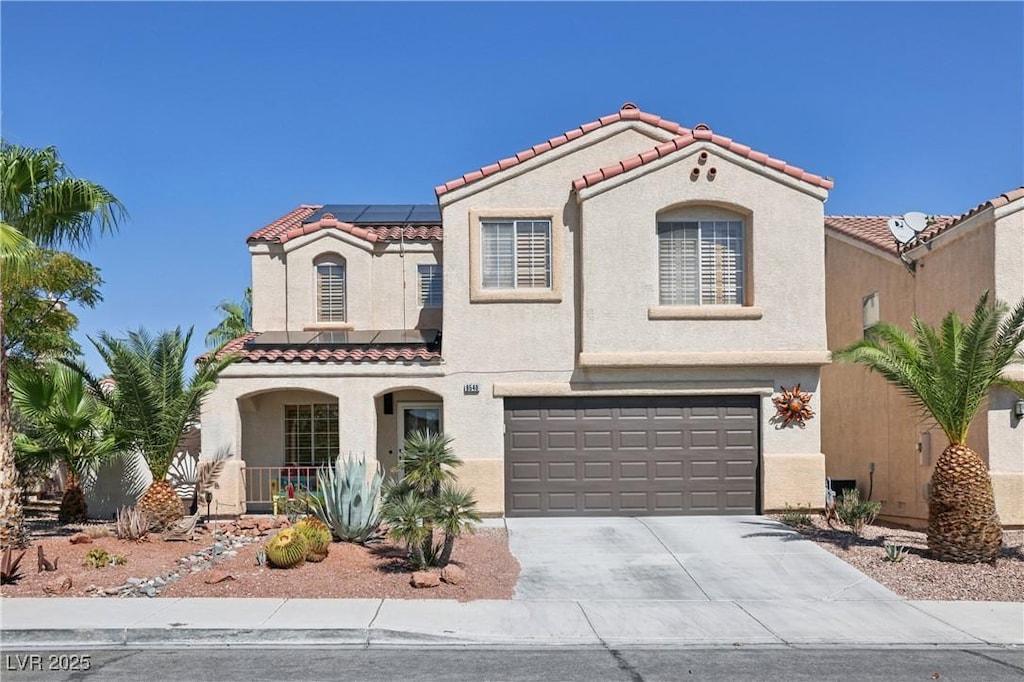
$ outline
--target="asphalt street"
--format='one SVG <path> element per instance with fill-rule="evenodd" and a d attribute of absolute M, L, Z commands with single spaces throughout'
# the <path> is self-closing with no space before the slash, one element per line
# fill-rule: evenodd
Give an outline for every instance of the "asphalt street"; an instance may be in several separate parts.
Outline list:
<path fill-rule="evenodd" d="M 191 647 L 180 649 L 150 649 L 22 651 L 0 650 L 0 677 L 6 682 L 38 680 L 148 680 L 234 681 L 329 680 L 363 681 L 406 680 L 449 682 L 480 682 L 490 680 L 556 681 L 567 680 L 643 682 L 692 680 L 767 681 L 883 680 L 888 681 L 1018 681 L 1024 677 L 1024 648 L 807 648 L 769 647 L 722 649 L 682 649 L 602 648 L 554 650 L 504 649 L 388 649 Z"/>

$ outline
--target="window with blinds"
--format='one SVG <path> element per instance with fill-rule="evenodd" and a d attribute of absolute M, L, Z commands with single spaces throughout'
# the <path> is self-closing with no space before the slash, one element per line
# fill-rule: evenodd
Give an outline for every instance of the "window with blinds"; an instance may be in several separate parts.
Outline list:
<path fill-rule="evenodd" d="M 346 322 L 346 276 L 344 264 L 332 262 L 321 263 L 316 266 L 317 280 L 317 320 L 323 322 Z"/>
<path fill-rule="evenodd" d="M 685 221 L 685 222 L 658 222 L 659 274 L 659 299 L 661 305 L 744 305 L 744 226 L 742 221 Z"/>
<path fill-rule="evenodd" d="M 443 292 L 442 287 L 443 283 L 442 266 L 434 264 L 423 264 L 418 266 L 419 290 L 419 306 L 426 308 L 441 308 L 443 303 Z"/>
<path fill-rule="evenodd" d="M 549 220 L 487 220 L 481 222 L 482 264 L 481 282 L 484 289 L 551 288 L 551 225 Z"/>
<path fill-rule="evenodd" d="M 337 403 L 329 404 L 303 404 L 285 405 L 285 463 L 289 465 L 314 466 L 329 464 L 339 453 L 339 412 Z"/>

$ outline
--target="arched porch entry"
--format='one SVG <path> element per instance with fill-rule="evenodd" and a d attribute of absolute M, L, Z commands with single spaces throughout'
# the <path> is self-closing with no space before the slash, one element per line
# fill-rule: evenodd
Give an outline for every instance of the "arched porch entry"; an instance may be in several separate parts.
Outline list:
<path fill-rule="evenodd" d="M 377 457 L 386 476 L 393 476 L 397 468 L 400 449 L 406 435 L 416 430 L 428 430 L 439 432 L 444 430 L 443 400 L 440 394 L 417 387 L 395 387 L 375 395 L 375 405 L 377 417 Z"/>
<path fill-rule="evenodd" d="M 317 468 L 332 461 L 340 451 L 339 397 L 315 390 L 296 388 L 280 388 L 238 398 L 241 432 L 241 456 L 245 463 L 245 496 L 247 509 L 251 511 L 271 511 L 275 501 L 280 504 L 281 498 L 305 489 L 315 489 Z"/>

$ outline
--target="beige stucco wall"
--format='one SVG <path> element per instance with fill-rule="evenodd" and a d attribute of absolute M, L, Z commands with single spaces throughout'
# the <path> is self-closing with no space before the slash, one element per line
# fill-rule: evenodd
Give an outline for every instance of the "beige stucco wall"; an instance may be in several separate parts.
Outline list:
<path fill-rule="evenodd" d="M 310 329 L 320 327 L 370 329 L 440 328 L 443 316 L 440 309 L 421 308 L 418 304 L 418 265 L 442 263 L 440 244 L 432 242 L 372 243 L 339 230 L 328 229 L 311 233 L 279 245 L 256 244 L 251 246 L 253 286 L 253 326 L 257 331 Z M 344 259 L 346 270 L 346 323 L 320 323 L 316 318 L 316 284 L 314 262 L 317 258 L 334 254 Z"/>
<path fill-rule="evenodd" d="M 988 289 L 1005 301 L 1024 298 L 1024 236 L 1018 210 L 993 222 L 993 211 L 984 212 L 926 248 L 916 249 L 909 254 L 918 264 L 913 276 L 895 259 L 830 232 L 826 250 L 828 342 L 833 352 L 862 337 L 861 298 L 875 291 L 880 293 L 881 319 L 908 328 L 912 313 L 936 326 L 951 308 L 968 318 L 981 292 Z M 927 517 L 927 486 L 934 463 L 948 442 L 943 433 L 918 415 L 907 399 L 880 378 L 857 366 L 833 365 L 822 371 L 824 390 L 822 444 L 831 478 L 856 478 L 863 492 L 867 492 L 869 462 L 876 463 L 873 499 L 883 502 L 884 518 L 919 526 Z M 1013 396 L 1004 391 L 993 393 L 988 406 L 973 423 L 968 444 L 989 462 L 1001 520 L 1007 525 L 1024 525 L 1024 429 L 1012 416 Z"/>
<path fill-rule="evenodd" d="M 582 348 L 588 353 L 759 351 L 824 351 L 826 347 L 824 312 L 824 241 L 822 196 L 801 191 L 768 175 L 737 164 L 732 154 L 703 143 L 672 156 L 671 161 L 620 184 L 606 180 L 612 187 L 582 199 Z M 730 214 L 744 217 L 748 233 L 745 260 L 752 273 L 747 299 L 760 315 L 751 319 L 650 319 L 659 306 L 657 220 L 730 218 Z M 697 180 L 690 178 L 694 166 L 703 171 Z M 697 162 L 698 155 L 707 152 L 708 160 L 702 165 Z M 717 168 L 714 180 L 708 180 L 707 169 Z M 720 207 L 729 207 L 733 213 L 722 213 Z"/>

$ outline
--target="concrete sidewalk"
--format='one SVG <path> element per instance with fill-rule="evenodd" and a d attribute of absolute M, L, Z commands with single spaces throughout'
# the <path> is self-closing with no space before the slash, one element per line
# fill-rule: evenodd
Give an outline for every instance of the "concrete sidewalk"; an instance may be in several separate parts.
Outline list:
<path fill-rule="evenodd" d="M 734 600 L 708 601 L 536 600 L 459 602 L 447 600 L 235 599 L 230 598 L 105 600 L 76 598 L 0 599 L 0 643 L 5 649 L 145 647 L 196 645 L 336 645 L 356 647 L 443 646 L 585 647 L 786 645 L 790 646 L 953 645 L 959 647 L 1024 646 L 1024 604 L 985 602 L 924 602 L 885 600 Z"/>

